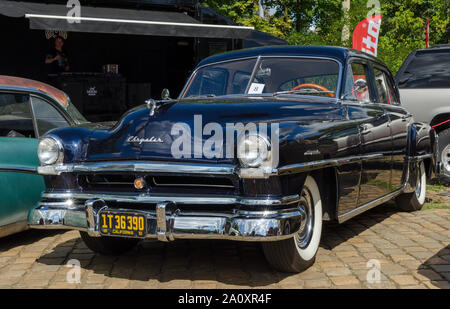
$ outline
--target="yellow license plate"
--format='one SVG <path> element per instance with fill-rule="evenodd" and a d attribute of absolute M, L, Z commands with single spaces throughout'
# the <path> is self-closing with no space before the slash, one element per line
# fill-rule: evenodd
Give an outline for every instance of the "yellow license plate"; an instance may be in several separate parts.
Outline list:
<path fill-rule="evenodd" d="M 135 237 L 145 237 L 147 229 L 147 221 L 145 215 L 127 213 L 109 212 L 100 212 L 100 218 L 99 227 L 101 234 L 106 235 L 114 236 Z"/>

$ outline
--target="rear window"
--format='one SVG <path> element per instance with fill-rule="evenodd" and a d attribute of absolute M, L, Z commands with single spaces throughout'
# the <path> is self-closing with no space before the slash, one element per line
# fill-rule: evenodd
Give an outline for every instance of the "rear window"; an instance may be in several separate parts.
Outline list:
<path fill-rule="evenodd" d="M 402 68 L 397 76 L 399 88 L 450 88 L 450 49 L 438 50 L 431 50 L 419 51 L 412 58 L 408 57 L 406 67 Z"/>

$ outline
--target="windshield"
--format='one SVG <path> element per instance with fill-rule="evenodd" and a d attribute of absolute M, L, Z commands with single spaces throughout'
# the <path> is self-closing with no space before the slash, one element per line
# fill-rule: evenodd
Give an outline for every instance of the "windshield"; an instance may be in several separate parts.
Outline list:
<path fill-rule="evenodd" d="M 75 123 L 79 124 L 88 123 L 88 122 L 86 119 L 78 110 L 72 103 L 68 97 L 67 98 L 67 108 L 66 110 L 67 112 Z"/>
<path fill-rule="evenodd" d="M 190 81 L 182 98 L 207 96 L 207 97 L 242 94 L 242 95 L 269 94 L 275 95 L 284 94 L 299 94 L 335 97 L 337 90 L 340 66 L 336 61 L 325 59 L 265 57 L 258 59 L 239 60 L 209 65 L 198 70 Z"/>

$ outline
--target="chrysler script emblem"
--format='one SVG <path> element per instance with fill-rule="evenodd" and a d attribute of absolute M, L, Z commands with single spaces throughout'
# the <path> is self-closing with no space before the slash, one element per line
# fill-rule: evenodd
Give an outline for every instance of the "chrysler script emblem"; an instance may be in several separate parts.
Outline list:
<path fill-rule="evenodd" d="M 130 143 L 137 143 L 140 145 L 142 145 L 144 143 L 163 143 L 163 141 L 161 138 L 157 138 L 154 136 L 153 136 L 150 138 L 140 138 L 136 136 L 130 136 L 127 138 L 127 142 Z"/>

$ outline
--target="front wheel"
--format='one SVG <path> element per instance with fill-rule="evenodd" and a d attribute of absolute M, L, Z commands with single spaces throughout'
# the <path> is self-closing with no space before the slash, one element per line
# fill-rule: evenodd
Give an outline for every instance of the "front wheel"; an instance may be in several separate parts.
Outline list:
<path fill-rule="evenodd" d="M 118 255 L 126 252 L 130 250 L 137 245 L 138 239 L 133 239 L 114 237 L 92 237 L 88 235 L 88 233 L 80 231 L 81 238 L 89 249 L 95 252 L 106 255 Z"/>
<path fill-rule="evenodd" d="M 426 192 L 426 179 L 427 179 L 425 170 L 425 166 L 424 162 L 420 162 L 419 169 L 417 173 L 417 183 L 416 187 L 415 192 L 411 193 L 406 193 L 399 195 L 396 199 L 396 203 L 398 207 L 405 211 L 409 212 L 421 210 L 425 202 Z"/>
<path fill-rule="evenodd" d="M 301 272 L 313 265 L 320 243 L 322 228 L 322 204 L 320 190 L 314 178 L 310 176 L 308 176 L 302 189 L 298 206 L 306 213 L 306 219 L 299 232 L 295 234 L 292 238 L 280 241 L 262 243 L 262 247 L 266 258 L 270 265 L 277 270 L 284 272 Z"/>

